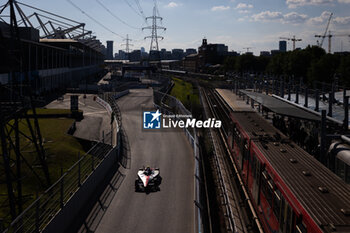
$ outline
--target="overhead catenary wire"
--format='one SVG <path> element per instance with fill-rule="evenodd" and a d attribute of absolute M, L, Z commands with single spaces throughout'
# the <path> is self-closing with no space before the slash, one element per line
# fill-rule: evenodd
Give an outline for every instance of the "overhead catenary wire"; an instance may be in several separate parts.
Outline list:
<path fill-rule="evenodd" d="M 113 31 L 97 20 L 88 14 L 75 4 L 70 0 L 67 0 L 67 2 L 68 2 L 74 7 L 80 11 L 81 13 L 85 15 L 90 19 L 108 31 L 117 36 L 123 39 L 126 39 L 123 36 Z"/>
<path fill-rule="evenodd" d="M 101 1 L 97 0 L 95 1 L 100 5 L 108 12 L 116 19 L 125 25 L 131 28 L 136 29 L 141 29 L 140 27 L 136 27 L 129 24 L 123 20 L 121 19 L 108 9 Z"/>

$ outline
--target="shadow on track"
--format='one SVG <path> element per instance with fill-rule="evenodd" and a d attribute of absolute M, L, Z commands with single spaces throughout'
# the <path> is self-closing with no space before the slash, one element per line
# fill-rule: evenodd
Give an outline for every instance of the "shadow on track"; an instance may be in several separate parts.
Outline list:
<path fill-rule="evenodd" d="M 92 198 L 90 202 L 91 204 L 86 206 L 86 207 L 81 214 L 81 218 L 76 220 L 76 224 L 70 228 L 70 232 L 89 233 L 95 232 L 114 197 L 118 191 L 124 180 L 126 175 L 121 172 L 121 166 L 125 169 L 130 169 L 131 160 L 131 156 L 129 143 L 128 138 L 122 127 L 121 130 L 121 151 L 118 163 L 115 168 L 106 175 L 105 182 L 100 185 L 100 189 L 96 190 L 96 195 Z"/>

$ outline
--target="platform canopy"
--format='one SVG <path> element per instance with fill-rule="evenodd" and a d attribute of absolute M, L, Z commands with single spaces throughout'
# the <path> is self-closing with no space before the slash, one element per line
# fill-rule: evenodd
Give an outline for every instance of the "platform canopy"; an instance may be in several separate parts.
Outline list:
<path fill-rule="evenodd" d="M 308 111 L 296 106 L 289 103 L 281 100 L 272 96 L 256 92 L 248 91 L 244 90 L 240 90 L 240 92 L 246 95 L 250 98 L 259 103 L 263 106 L 269 109 L 277 114 L 290 117 L 313 121 L 321 121 L 321 117 Z"/>

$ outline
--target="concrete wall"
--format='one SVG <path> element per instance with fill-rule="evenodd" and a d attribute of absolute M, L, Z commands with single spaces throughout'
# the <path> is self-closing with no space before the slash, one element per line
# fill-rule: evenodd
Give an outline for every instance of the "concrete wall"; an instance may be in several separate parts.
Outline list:
<path fill-rule="evenodd" d="M 94 194 L 95 191 L 106 176 L 117 164 L 120 147 L 118 144 L 118 147 L 114 147 L 106 157 L 80 188 L 72 197 L 63 208 L 48 225 L 43 232 L 46 233 L 56 233 L 69 232 L 68 226 L 74 225 L 75 219 L 79 219 L 80 214 L 83 209 L 87 203 L 89 203 L 90 199 Z"/>

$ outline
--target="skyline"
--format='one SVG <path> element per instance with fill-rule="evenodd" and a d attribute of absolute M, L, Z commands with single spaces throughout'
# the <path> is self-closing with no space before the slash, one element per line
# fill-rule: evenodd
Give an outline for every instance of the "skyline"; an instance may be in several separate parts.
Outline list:
<path fill-rule="evenodd" d="M 308 45 L 316 45 L 317 38 L 313 35 L 324 33 L 330 12 L 334 14 L 329 29 L 334 34 L 350 34 L 350 0 L 287 0 L 283 1 L 271 0 L 262 1 L 254 0 L 247 1 L 239 0 L 219 0 L 214 2 L 209 0 L 200 1 L 196 0 L 189 2 L 175 0 L 173 1 L 156 1 L 158 6 L 159 14 L 163 19 L 162 25 L 168 29 L 164 32 L 159 32 L 160 36 L 164 36 L 164 40 L 159 41 L 159 49 L 164 48 L 168 50 L 179 48 L 183 49 L 190 48 L 198 49 L 204 37 L 211 43 L 222 43 L 227 45 L 230 51 L 244 52 L 246 47 L 254 47 L 250 50 L 259 56 L 260 51 L 269 51 L 278 48 L 279 37 L 290 37 L 294 35 L 298 38 L 302 38 L 301 42 L 296 42 L 296 47 L 304 48 Z M 107 40 L 114 40 L 114 53 L 123 48 L 123 38 L 128 34 L 131 39 L 132 49 L 139 49 L 143 46 L 148 52 L 151 40 L 143 40 L 144 37 L 150 35 L 149 29 L 142 32 L 141 28 L 147 26 L 142 15 L 151 17 L 154 1 L 136 0 L 121 0 L 117 2 L 110 0 L 75 0 L 58 2 L 38 0 L 32 0 L 25 3 L 72 19 L 86 24 L 86 28 L 93 31 L 105 46 Z M 350 37 L 332 37 L 332 51 L 350 51 Z M 328 38 L 324 39 L 323 48 L 328 49 Z M 287 50 L 292 50 L 292 42 L 287 41 Z M 23 11 L 29 14 L 34 12 L 23 6 Z M 74 5 L 78 6 L 81 10 L 77 9 Z"/>

